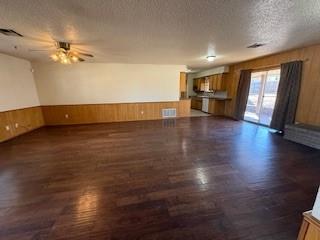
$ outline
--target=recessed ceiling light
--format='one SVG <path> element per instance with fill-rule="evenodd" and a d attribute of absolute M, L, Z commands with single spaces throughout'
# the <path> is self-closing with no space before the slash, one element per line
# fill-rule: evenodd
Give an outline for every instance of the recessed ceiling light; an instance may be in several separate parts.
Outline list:
<path fill-rule="evenodd" d="M 207 61 L 210 62 L 214 61 L 216 57 L 217 56 L 212 56 L 214 55 L 210 56 L 207 56 Z"/>
<path fill-rule="evenodd" d="M 251 45 L 246 48 L 258 48 L 263 46 L 267 44 L 261 43 L 255 43 Z"/>

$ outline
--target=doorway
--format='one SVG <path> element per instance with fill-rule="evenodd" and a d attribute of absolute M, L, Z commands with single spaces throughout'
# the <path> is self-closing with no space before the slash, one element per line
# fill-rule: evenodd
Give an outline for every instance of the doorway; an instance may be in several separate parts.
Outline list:
<path fill-rule="evenodd" d="M 266 71 L 253 72 L 251 76 L 251 80 L 249 94 L 245 113 L 244 120 L 256 123 L 267 126 L 269 126 L 271 122 L 272 117 L 275 104 L 280 77 L 280 68 Z"/>

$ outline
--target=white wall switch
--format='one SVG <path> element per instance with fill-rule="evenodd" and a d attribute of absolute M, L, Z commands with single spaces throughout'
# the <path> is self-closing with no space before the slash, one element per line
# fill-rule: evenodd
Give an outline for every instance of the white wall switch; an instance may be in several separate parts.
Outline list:
<path fill-rule="evenodd" d="M 65 118 L 68 119 L 69 117 L 69 115 L 67 114 L 65 114 Z"/>
<path fill-rule="evenodd" d="M 8 131 L 10 131 L 10 126 L 8 125 L 6 125 L 5 129 Z"/>
<path fill-rule="evenodd" d="M 17 123 L 15 123 L 15 128 L 18 128 L 19 126 L 19 124 Z"/>

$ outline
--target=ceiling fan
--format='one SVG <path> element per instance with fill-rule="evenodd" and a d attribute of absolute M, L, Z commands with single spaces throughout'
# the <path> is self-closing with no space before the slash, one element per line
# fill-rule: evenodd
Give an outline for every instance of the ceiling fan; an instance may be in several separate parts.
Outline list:
<path fill-rule="evenodd" d="M 50 56 L 51 59 L 55 62 L 59 62 L 62 64 L 69 64 L 86 61 L 83 57 L 95 57 L 91 54 L 73 50 L 71 48 L 71 43 L 57 41 L 55 44 L 56 50 Z M 32 50 L 32 49 L 29 51 L 52 51 L 50 50 Z"/>

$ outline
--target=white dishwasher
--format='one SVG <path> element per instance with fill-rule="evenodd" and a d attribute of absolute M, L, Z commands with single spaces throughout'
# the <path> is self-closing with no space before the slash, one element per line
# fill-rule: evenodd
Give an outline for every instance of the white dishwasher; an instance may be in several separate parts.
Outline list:
<path fill-rule="evenodd" d="M 209 107 L 209 98 L 204 97 L 203 99 L 202 97 L 202 111 L 208 113 Z"/>

